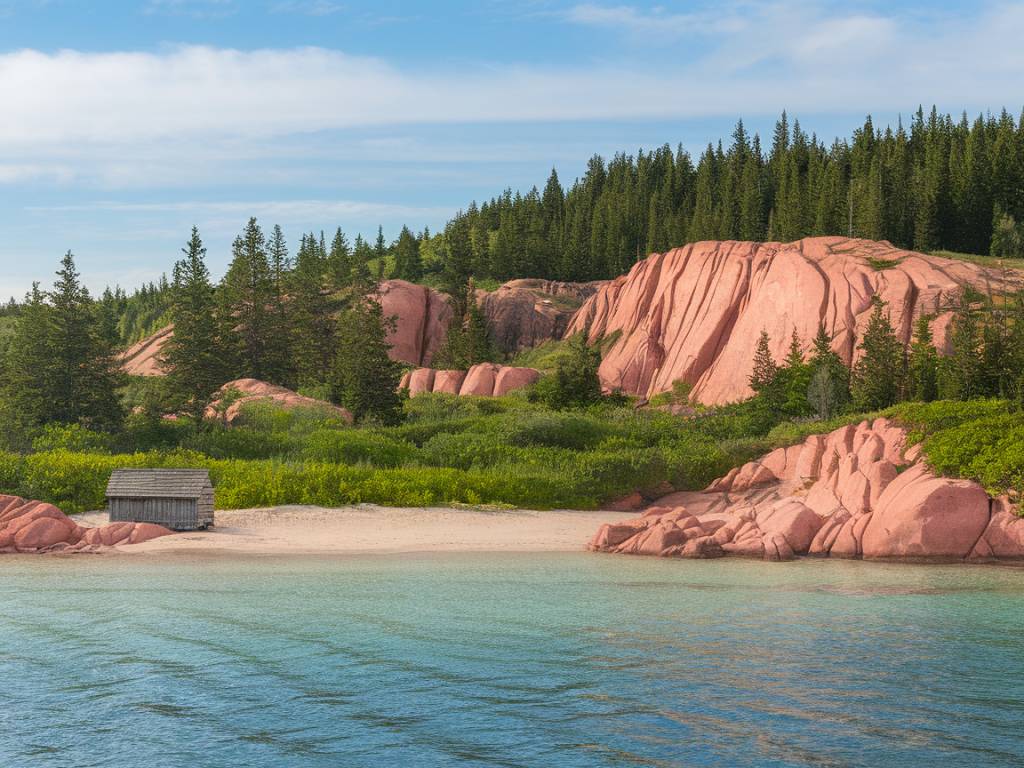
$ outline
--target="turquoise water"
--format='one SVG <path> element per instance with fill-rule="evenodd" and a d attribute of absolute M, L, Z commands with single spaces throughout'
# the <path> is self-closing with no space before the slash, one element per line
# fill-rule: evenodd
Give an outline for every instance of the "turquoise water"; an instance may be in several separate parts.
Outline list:
<path fill-rule="evenodd" d="M 1024 761 L 1024 571 L 1010 568 L 897 566 L 819 561 L 773 564 L 738 561 L 673 561 L 593 555 L 456 555 L 382 557 L 205 559 L 146 557 L 3 558 L 0 562 L 0 766 L 231 766 L 1020 766 Z"/>

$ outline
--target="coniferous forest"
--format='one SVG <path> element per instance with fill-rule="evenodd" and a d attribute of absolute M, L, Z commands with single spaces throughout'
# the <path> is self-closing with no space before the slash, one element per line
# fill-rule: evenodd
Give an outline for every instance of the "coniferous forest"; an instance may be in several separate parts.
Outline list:
<path fill-rule="evenodd" d="M 897 339 L 880 304 L 872 315 L 856 366 L 848 369 L 831 350 L 823 330 L 814 340 L 794 338 L 787 358 L 773 361 L 764 337 L 749 380 L 756 397 L 706 414 L 681 431 L 677 417 L 602 395 L 597 375 L 601 351 L 579 338 L 563 343 L 546 375 L 526 396 L 450 403 L 442 396 L 406 400 L 396 391 L 403 367 L 388 358 L 388 319 L 375 298 L 378 280 L 398 277 L 447 290 L 456 318 L 437 356 L 438 365 L 460 369 L 497 357 L 473 288 L 520 276 L 584 281 L 620 275 L 648 254 L 700 239 L 790 240 L 819 233 L 885 239 L 903 247 L 1013 257 L 1024 256 L 1024 122 L 1007 114 L 957 120 L 932 110 L 894 128 L 876 129 L 870 119 L 849 138 L 826 145 L 782 114 L 767 147 L 738 123 L 728 144 L 710 144 L 695 163 L 682 148 L 590 159 L 586 173 L 566 190 L 554 170 L 542 191 L 509 192 L 460 212 L 435 234 L 404 226 L 396 238 L 310 232 L 290 246 L 280 226 L 264 229 L 253 217 L 240 228 L 223 278 L 211 274 L 201 233 L 194 227 L 167 276 L 127 294 L 120 287 L 91 296 L 68 253 L 49 291 L 37 284 L 24 300 L 0 307 L 0 450 L 0 471 L 9 486 L 74 507 L 98 502 L 105 471 L 131 453 L 138 465 L 211 466 L 219 475 L 223 503 L 252 506 L 286 499 L 328 504 L 368 499 L 393 503 L 484 500 L 527 505 L 592 506 L 618 493 L 667 480 L 677 487 L 695 487 L 766 448 L 807 434 L 815 418 L 828 424 L 895 407 L 924 420 L 1002 418 L 1016 435 L 1024 396 L 1024 296 L 985 297 L 965 294 L 953 309 L 952 354 L 939 358 L 924 318 L 907 349 Z M 320 415 L 254 413 L 246 426 L 230 428 L 202 417 L 216 389 L 240 377 L 262 379 L 346 407 L 363 429 L 323 421 Z M 171 322 L 176 330 L 161 355 L 166 378 L 130 381 L 120 370 L 117 351 Z M 1000 449 L 982 472 L 951 458 L 950 472 L 981 478 L 994 489 L 1014 485 L 1018 463 Z M 692 407 L 683 385 L 651 405 Z M 253 482 L 259 473 L 273 475 L 275 488 Z M 335 489 L 324 496 L 309 496 L 313 487 Z M 983 407 L 963 402 L 995 397 Z"/>

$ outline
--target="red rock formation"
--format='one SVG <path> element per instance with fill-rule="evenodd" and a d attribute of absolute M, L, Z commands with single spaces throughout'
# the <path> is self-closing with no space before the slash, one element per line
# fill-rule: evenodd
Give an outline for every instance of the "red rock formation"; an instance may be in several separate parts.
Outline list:
<path fill-rule="evenodd" d="M 540 378 L 540 372 L 531 368 L 510 367 L 491 363 L 483 363 L 471 367 L 468 372 L 422 368 L 406 373 L 401 380 L 400 387 L 408 389 L 411 397 L 427 392 L 442 392 L 451 394 L 501 397 L 512 391 L 530 386 Z"/>
<path fill-rule="evenodd" d="M 381 282 L 378 295 L 384 317 L 396 317 L 396 329 L 387 336 L 392 347 L 389 353 L 392 359 L 421 366 L 427 366 L 443 342 L 453 313 L 446 295 L 432 289 L 401 280 L 388 280 Z"/>
<path fill-rule="evenodd" d="M 640 518 L 602 527 L 591 542 L 591 549 L 610 552 L 689 557 L 738 555 L 779 561 L 802 555 L 873 559 L 928 560 L 967 560 L 1024 559 L 1024 519 L 1016 516 L 1006 498 L 991 500 L 978 483 L 935 476 L 923 461 L 917 447 L 906 450 L 906 432 L 883 418 L 808 438 L 800 445 L 782 448 L 734 470 L 702 492 L 674 494 L 659 501 Z"/>
<path fill-rule="evenodd" d="M 160 364 L 160 358 L 164 345 L 173 335 L 173 325 L 169 325 L 154 334 L 138 342 L 121 354 L 122 368 L 128 375 L 139 376 L 163 376 L 164 372 Z"/>
<path fill-rule="evenodd" d="M 205 417 L 209 419 L 221 419 L 228 425 L 234 424 L 240 416 L 243 405 L 254 402 L 270 402 L 286 409 L 308 408 L 318 410 L 331 417 L 339 418 L 348 423 L 352 423 L 353 418 L 350 412 L 345 409 L 324 401 L 300 395 L 291 390 L 254 379 L 240 379 L 226 383 L 222 386 L 206 410 Z M 233 390 L 241 395 L 224 407 L 222 401 L 225 395 Z"/>
<path fill-rule="evenodd" d="M 477 299 L 483 309 L 498 348 L 503 352 L 510 353 L 561 337 L 574 314 L 584 300 L 592 296 L 603 283 L 567 283 L 539 280 L 512 280 L 493 292 L 477 291 Z M 379 295 L 384 317 L 396 317 L 396 330 L 388 336 L 392 359 L 420 366 L 428 366 L 444 340 L 453 314 L 447 295 L 433 289 L 400 280 L 386 280 L 381 283 Z M 130 375 L 161 376 L 160 355 L 164 345 L 173 335 L 173 326 L 168 326 L 132 346 L 121 355 L 123 369 Z"/>
<path fill-rule="evenodd" d="M 876 296 L 886 302 L 894 327 L 905 342 L 911 337 L 913 319 L 923 312 L 930 313 L 967 283 L 981 287 L 1000 284 L 1000 277 L 974 264 L 900 250 L 887 243 L 824 236 L 790 243 L 700 242 L 640 261 L 629 273 L 602 287 L 575 316 L 566 334 L 580 332 L 590 322 L 592 339 L 619 333 L 619 339 L 606 351 L 600 373 L 605 387 L 646 396 L 670 390 L 673 382 L 681 379 L 693 385 L 692 397 L 706 404 L 718 404 L 750 397 L 748 377 L 760 331 L 768 331 L 776 359 L 783 359 L 794 328 L 808 348 L 822 322 L 832 339 L 832 347 L 847 363 L 851 360 Z M 945 347 L 949 315 L 941 315 L 933 324 L 938 348 Z"/>
<path fill-rule="evenodd" d="M 80 526 L 55 506 L 37 501 L 27 501 L 23 498 L 7 495 L 0 495 L 0 553 L 32 553 L 96 551 L 105 548 L 129 544 L 135 544 L 174 533 L 162 526 L 146 523 L 117 523 L 95 528 L 87 528 Z"/>
<path fill-rule="evenodd" d="M 487 318 L 492 338 L 499 350 L 505 353 L 512 353 L 534 347 L 548 340 L 562 338 L 572 318 L 584 301 L 595 294 L 604 282 L 570 283 L 530 279 L 508 281 L 493 292 L 477 291 L 477 300 Z"/>

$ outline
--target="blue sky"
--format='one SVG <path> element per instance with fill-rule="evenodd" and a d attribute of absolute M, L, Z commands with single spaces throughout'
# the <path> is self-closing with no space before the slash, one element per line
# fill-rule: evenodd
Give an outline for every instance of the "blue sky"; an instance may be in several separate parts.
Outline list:
<path fill-rule="evenodd" d="M 231 239 L 250 214 L 283 226 L 292 243 L 309 228 L 373 232 L 379 222 L 392 237 L 402 223 L 435 228 L 469 200 L 490 197 L 504 188 L 542 184 L 553 165 L 567 183 L 581 172 L 589 155 L 679 142 L 696 154 L 708 140 L 728 135 L 737 117 L 764 135 L 784 107 L 822 137 L 845 135 L 870 112 L 878 122 L 892 121 L 922 104 L 972 112 L 1024 107 L 1024 2 L 962 3 L 865 2 L 825 3 L 743 0 L 709 3 L 554 2 L 545 0 L 409 3 L 344 0 L 142 0 L 96 3 L 67 0 L 0 0 L 0 295 L 22 294 L 34 278 L 48 283 L 61 253 L 71 248 L 92 288 L 115 282 L 130 288 L 169 269 L 193 222 L 201 227 L 215 275 L 225 268 Z"/>

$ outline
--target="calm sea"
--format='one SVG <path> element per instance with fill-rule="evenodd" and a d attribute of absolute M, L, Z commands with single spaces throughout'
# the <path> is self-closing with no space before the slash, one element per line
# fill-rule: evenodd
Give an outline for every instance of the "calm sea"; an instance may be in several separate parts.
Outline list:
<path fill-rule="evenodd" d="M 1024 765 L 1024 569 L 900 566 L 819 561 L 767 564 L 732 560 L 692 562 L 593 555 L 501 555 L 454 554 L 331 558 L 3 557 L 0 561 L 0 767 L 251 766 L 1019 766 Z"/>

